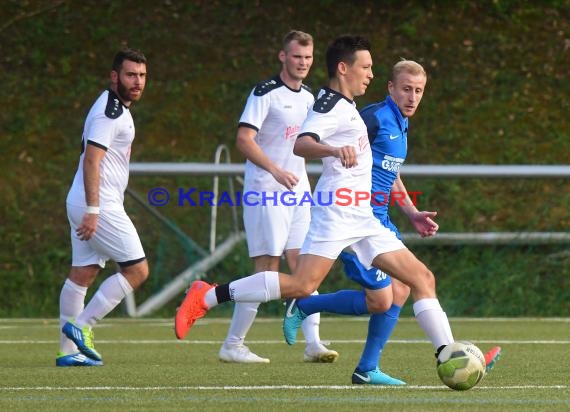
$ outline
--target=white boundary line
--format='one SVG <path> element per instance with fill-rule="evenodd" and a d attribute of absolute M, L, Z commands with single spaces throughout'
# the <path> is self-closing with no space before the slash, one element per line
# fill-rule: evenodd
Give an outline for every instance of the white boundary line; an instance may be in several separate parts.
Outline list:
<path fill-rule="evenodd" d="M 555 322 L 570 323 L 570 317 L 449 317 L 450 322 L 505 322 L 509 323 L 532 322 Z M 147 324 L 166 325 L 173 326 L 173 320 L 165 318 L 144 318 L 136 319 L 124 317 L 111 317 L 106 319 L 98 327 L 107 324 L 127 323 L 128 324 Z M 60 319 L 52 318 L 0 318 L 0 324 L 26 323 L 31 323 L 35 326 L 46 326 L 54 323 L 58 323 Z M 321 320 L 326 321 L 361 322 L 368 322 L 368 316 L 334 316 L 326 313 Z M 227 324 L 231 321 L 231 317 L 210 317 L 201 319 L 198 324 L 213 323 L 218 323 Z M 282 316 L 271 317 L 261 316 L 256 318 L 255 322 L 268 323 L 273 323 L 282 322 Z M 399 318 L 399 322 L 417 322 L 413 316 L 404 316 Z"/>
<path fill-rule="evenodd" d="M 273 390 L 279 389 L 308 390 L 365 390 L 369 389 L 378 390 L 404 390 L 408 389 L 419 390 L 447 389 L 442 385 L 436 386 L 419 385 L 389 386 L 333 385 L 263 385 L 261 386 L 160 386 L 146 387 L 124 386 L 103 386 L 81 387 L 54 387 L 50 386 L 28 387 L 0 387 L 0 392 L 15 391 L 65 391 L 69 390 L 80 391 L 112 391 L 116 390 L 133 391 L 167 391 L 174 390 L 187 391 L 191 390 L 196 391 L 223 391 L 227 390 L 244 391 Z M 502 390 L 555 389 L 570 389 L 569 385 L 515 385 L 511 386 L 477 386 L 471 390 Z"/>
<path fill-rule="evenodd" d="M 147 344 L 151 345 L 158 344 L 198 345 L 196 344 L 207 345 L 219 345 L 223 343 L 223 340 L 184 340 L 182 341 L 174 339 L 164 340 L 101 340 L 97 339 L 97 344 L 114 344 L 143 345 Z M 555 345 L 570 345 L 570 340 L 470 340 L 474 343 L 479 344 L 532 344 Z M 57 344 L 60 340 L 0 340 L 0 345 L 4 344 L 8 345 L 21 344 Z M 428 340 L 420 339 L 396 339 L 387 341 L 388 343 L 409 344 L 431 344 Z M 341 339 L 330 339 L 325 341 L 327 343 L 341 344 L 364 343 L 364 339 L 349 340 Z M 283 344 L 284 340 L 248 340 L 247 344 Z M 304 340 L 298 340 L 299 343 L 304 343 Z"/>

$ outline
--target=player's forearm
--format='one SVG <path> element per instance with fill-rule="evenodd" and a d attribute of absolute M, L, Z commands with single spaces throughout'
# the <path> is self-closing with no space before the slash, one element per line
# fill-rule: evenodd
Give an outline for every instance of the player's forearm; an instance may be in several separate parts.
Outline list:
<path fill-rule="evenodd" d="M 418 211 L 412 200 L 408 194 L 407 190 L 402 180 L 398 176 L 392 188 L 392 196 L 398 196 L 398 201 L 395 202 L 403 213 L 407 216 L 410 217 Z"/>
<path fill-rule="evenodd" d="M 410 218 L 416 213 L 419 211 L 413 203 L 410 197 L 404 191 L 405 195 L 403 195 L 402 203 L 398 203 L 398 205 L 400 209 L 404 214 Z"/>
<path fill-rule="evenodd" d="M 86 157 L 83 164 L 83 174 L 86 204 L 89 206 L 99 206 L 99 198 L 100 176 L 100 164 Z"/>
<path fill-rule="evenodd" d="M 257 166 L 263 169 L 272 174 L 277 171 L 277 166 L 271 160 L 263 151 L 253 140 L 245 141 L 238 139 L 238 143 L 237 146 L 240 151 L 246 158 Z"/>
<path fill-rule="evenodd" d="M 328 145 L 317 142 L 312 137 L 308 136 L 304 136 L 296 140 L 294 147 L 294 154 L 309 160 L 314 159 L 319 159 L 325 157 L 334 156 L 336 148 Z"/>

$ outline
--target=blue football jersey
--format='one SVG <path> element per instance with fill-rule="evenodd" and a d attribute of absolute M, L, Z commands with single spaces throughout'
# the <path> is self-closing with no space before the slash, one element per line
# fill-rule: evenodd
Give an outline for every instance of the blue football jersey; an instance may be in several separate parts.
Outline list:
<path fill-rule="evenodd" d="M 387 216 L 391 190 L 400 169 L 406 158 L 407 152 L 407 142 L 408 118 L 404 117 L 391 97 L 387 96 L 384 101 L 366 106 L 360 112 L 362 118 L 367 127 L 368 135 L 373 156 L 372 183 L 372 206 L 377 217 Z"/>

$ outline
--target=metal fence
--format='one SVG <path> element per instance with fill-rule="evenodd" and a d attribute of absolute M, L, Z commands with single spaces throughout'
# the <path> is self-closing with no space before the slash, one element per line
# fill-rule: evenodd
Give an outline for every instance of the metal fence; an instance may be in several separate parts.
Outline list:
<path fill-rule="evenodd" d="M 161 290 L 137 307 L 132 294 L 126 298 L 127 313 L 133 317 L 144 316 L 163 306 L 185 289 L 192 280 L 200 278 L 204 273 L 227 256 L 239 242 L 245 241 L 245 234 L 239 228 L 237 213 L 232 214 L 233 230 L 219 245 L 215 245 L 217 210 L 213 205 L 211 216 L 209 253 L 179 274 Z M 514 178 L 536 179 L 570 178 L 570 166 L 562 165 L 403 165 L 400 171 L 403 177 L 428 178 Z M 130 172 L 132 176 L 184 175 L 205 176 L 213 176 L 213 192 L 217 194 L 219 177 L 227 177 L 231 187 L 235 180 L 240 181 L 246 166 L 242 163 L 231 163 L 228 148 L 222 145 L 217 149 L 214 163 L 131 163 Z M 422 244 L 537 244 L 570 243 L 570 233 L 564 232 L 482 232 L 478 233 L 438 233 L 435 237 L 421 239 L 416 233 L 401 233 L 406 243 L 413 244 L 421 240 Z M 307 169 L 309 175 L 318 176 L 322 170 L 321 164 L 309 163 Z M 221 157 L 225 155 L 225 163 L 221 162 Z M 150 210 L 155 216 L 157 211 Z"/>

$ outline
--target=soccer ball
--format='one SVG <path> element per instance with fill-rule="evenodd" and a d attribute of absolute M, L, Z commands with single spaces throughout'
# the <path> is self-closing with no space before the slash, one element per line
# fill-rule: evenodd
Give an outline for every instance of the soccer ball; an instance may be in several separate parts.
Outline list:
<path fill-rule="evenodd" d="M 437 360 L 437 373 L 442 382 L 450 388 L 456 390 L 467 390 L 472 388 L 484 377 L 486 369 L 486 364 L 484 356 L 480 349 L 471 342 L 463 341 L 458 341 L 445 346 L 439 354 Z"/>

